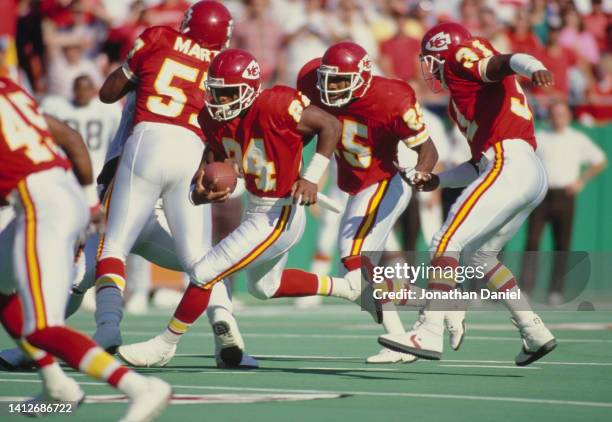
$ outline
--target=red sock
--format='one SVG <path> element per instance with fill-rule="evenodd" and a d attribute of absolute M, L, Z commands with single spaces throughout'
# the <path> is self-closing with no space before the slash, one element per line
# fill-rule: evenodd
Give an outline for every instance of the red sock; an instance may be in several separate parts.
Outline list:
<path fill-rule="evenodd" d="M 203 289 L 195 285 L 190 283 L 185 292 L 174 314 L 174 318 L 175 318 L 186 324 L 191 324 L 201 316 L 207 308 L 210 299 L 211 289 Z"/>
<path fill-rule="evenodd" d="M 21 338 L 23 326 L 23 313 L 20 299 L 16 293 L 9 295 L 0 294 L 0 321 L 8 333 L 13 339 L 17 339 Z"/>
<path fill-rule="evenodd" d="M 319 290 L 319 277 L 314 274 L 297 269 L 288 269 L 283 271 L 281 278 L 279 289 L 274 293 L 273 297 L 296 297 L 317 295 Z"/>
<path fill-rule="evenodd" d="M 27 341 L 34 346 L 44 350 L 63 360 L 71 367 L 95 378 L 105 380 L 113 386 L 117 386 L 120 380 L 129 370 L 121 365 L 111 356 L 103 350 L 90 338 L 70 328 L 61 326 L 47 327 L 36 331 L 26 337 Z"/>

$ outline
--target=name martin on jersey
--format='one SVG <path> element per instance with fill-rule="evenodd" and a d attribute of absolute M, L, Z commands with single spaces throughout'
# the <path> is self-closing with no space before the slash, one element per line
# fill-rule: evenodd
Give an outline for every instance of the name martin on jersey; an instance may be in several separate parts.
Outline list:
<path fill-rule="evenodd" d="M 192 40 L 188 38 L 184 38 L 181 36 L 177 36 L 173 48 L 174 50 L 179 52 L 188 56 L 195 57 L 201 61 L 210 62 L 212 59 L 212 51 L 204 48 Z"/>

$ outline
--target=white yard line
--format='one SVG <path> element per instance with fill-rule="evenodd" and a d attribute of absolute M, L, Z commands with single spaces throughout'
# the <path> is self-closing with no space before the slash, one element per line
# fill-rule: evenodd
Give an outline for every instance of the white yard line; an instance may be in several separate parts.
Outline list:
<path fill-rule="evenodd" d="M 394 392 L 358 391 L 338 391 L 274 388 L 233 387 L 223 386 L 172 385 L 174 389 L 208 390 L 219 391 L 235 391 L 254 392 L 310 394 L 336 394 L 366 396 L 385 397 L 394 397 L 413 398 L 461 400 L 484 401 L 550 405 L 559 406 L 593 407 L 608 408 L 612 408 L 612 402 L 571 401 L 554 399 L 511 397 L 481 396 L 450 394 L 438 394 Z M 0 379 L 0 382 L 17 383 L 38 383 L 38 380 L 28 380 Z M 82 382 L 81 385 L 100 386 L 105 386 L 108 384 L 96 382 Z"/>
<path fill-rule="evenodd" d="M 441 364 L 437 367 L 442 367 L 465 368 L 483 368 L 506 369 L 518 369 L 522 370 L 527 369 L 543 369 L 539 367 L 530 366 L 522 367 L 506 365 L 489 365 L 467 364 Z"/>
<path fill-rule="evenodd" d="M 285 333 L 243 333 L 243 336 L 249 338 L 297 338 L 320 339 L 371 339 L 376 337 L 376 335 L 358 334 L 307 334 Z M 558 338 L 557 341 L 563 343 L 595 343 L 612 344 L 612 339 L 587 339 L 565 338 Z M 509 341 L 520 342 L 519 336 L 511 337 L 467 336 L 466 337 L 467 340 L 487 341 Z M 126 330 L 121 333 L 125 335 L 144 336 L 148 336 L 152 337 L 154 333 L 147 331 L 138 331 Z M 187 335 L 191 337 L 212 337 L 212 333 L 207 333 L 191 332 Z"/>

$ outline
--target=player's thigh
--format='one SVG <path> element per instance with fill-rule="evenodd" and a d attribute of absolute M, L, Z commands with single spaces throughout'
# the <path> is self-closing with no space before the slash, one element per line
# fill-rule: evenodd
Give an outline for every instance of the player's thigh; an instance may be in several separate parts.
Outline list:
<path fill-rule="evenodd" d="M 17 276 L 18 286 L 24 309 L 24 335 L 30 333 L 36 329 L 63 324 L 66 303 L 74 275 L 74 246 L 80 231 L 87 225 L 88 215 L 82 191 L 72 176 L 68 177 L 57 174 L 52 177 L 28 177 L 26 187 L 20 192 L 21 200 L 21 208 L 18 217 L 14 247 L 14 264 Z"/>
<path fill-rule="evenodd" d="M 163 210 L 156 208 L 154 212 L 150 215 L 131 252 L 140 256 L 148 261 L 161 267 L 175 271 L 185 271 L 183 265 L 176 253 L 176 247 L 173 239 Z"/>
<path fill-rule="evenodd" d="M 521 144 L 515 144 L 497 155 L 477 179 L 465 189 L 452 207 L 448 217 L 442 227 L 433 238 L 430 248 L 430 253 L 458 255 L 463 249 L 476 250 L 495 236 L 499 237 L 497 243 L 505 243 L 518 228 L 516 222 L 522 223 L 527 216 L 542 200 L 546 192 L 546 177 L 540 162 L 527 144 L 525 150 Z"/>
<path fill-rule="evenodd" d="M 300 239 L 305 227 L 305 213 L 302 207 L 290 206 L 272 208 L 266 212 L 256 212 L 248 211 L 239 227 L 213 247 L 196 265 L 193 274 L 198 283 L 211 286 L 215 283 L 228 276 L 253 265 L 258 265 L 286 252 Z"/>
<path fill-rule="evenodd" d="M 411 197 L 411 188 L 397 175 L 392 178 L 373 185 L 350 197 L 341 222 L 339 239 L 340 257 L 358 255 L 363 250 L 378 250 L 382 249 L 397 220 L 405 209 Z"/>
<path fill-rule="evenodd" d="M 146 223 L 161 192 L 161 185 L 153 181 L 135 174 L 130 166 L 131 162 L 122 158 L 114 180 L 107 194 L 107 222 L 106 231 L 101 240 L 101 258 L 112 256 L 125 260 L 142 229 Z"/>

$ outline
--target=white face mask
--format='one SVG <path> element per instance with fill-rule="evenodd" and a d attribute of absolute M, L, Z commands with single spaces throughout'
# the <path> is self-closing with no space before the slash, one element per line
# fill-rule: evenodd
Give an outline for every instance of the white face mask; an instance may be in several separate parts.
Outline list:
<path fill-rule="evenodd" d="M 221 82 L 217 82 L 213 81 L 207 81 L 206 86 L 207 96 L 205 104 L 212 118 L 218 121 L 227 121 L 236 117 L 244 110 L 251 106 L 260 91 L 255 92 L 254 88 L 246 84 L 225 84 Z M 239 94 L 237 99 L 231 101 L 223 104 L 219 103 L 214 92 L 215 89 L 226 89 L 228 88 L 236 88 Z"/>
<path fill-rule="evenodd" d="M 323 65 L 321 65 L 317 71 L 317 88 L 320 92 L 322 104 L 332 107 L 340 107 L 349 103 L 353 97 L 353 92 L 363 86 L 365 82 L 359 73 L 351 72 L 338 72 L 333 68 Z M 350 78 L 350 83 L 348 87 L 336 90 L 330 90 L 328 87 L 329 77 L 345 77 Z M 334 96 L 338 95 L 336 99 L 331 99 L 330 96 Z"/>
<path fill-rule="evenodd" d="M 424 79 L 431 90 L 436 93 L 441 91 L 445 86 L 443 75 L 444 65 L 445 60 L 436 57 L 432 55 L 421 55 L 420 60 L 422 74 Z"/>

